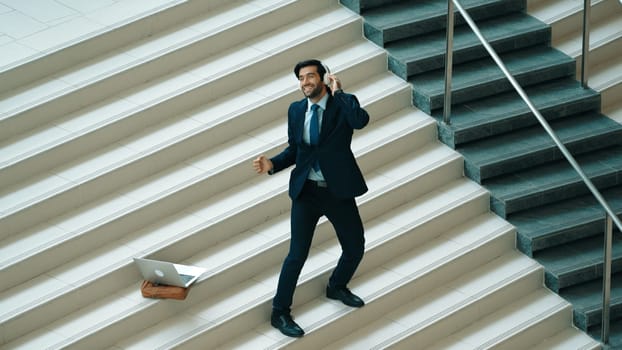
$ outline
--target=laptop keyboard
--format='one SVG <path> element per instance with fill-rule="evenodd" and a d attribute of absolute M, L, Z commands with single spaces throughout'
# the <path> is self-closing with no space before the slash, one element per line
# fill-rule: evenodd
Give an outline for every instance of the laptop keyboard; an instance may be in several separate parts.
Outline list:
<path fill-rule="evenodd" d="M 195 276 L 181 274 L 179 275 L 184 284 L 185 284 L 191 280 Z"/>

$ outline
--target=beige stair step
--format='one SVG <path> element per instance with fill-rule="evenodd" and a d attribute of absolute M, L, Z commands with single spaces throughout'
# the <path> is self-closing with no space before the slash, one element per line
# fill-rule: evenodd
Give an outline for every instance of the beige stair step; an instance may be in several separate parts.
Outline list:
<path fill-rule="evenodd" d="M 1 249 L 3 258 L 0 273 L 6 282 L 5 288 L 38 275 L 47 269 L 52 268 L 71 259 L 80 250 L 93 249 L 142 228 L 150 223 L 153 217 L 164 217 L 185 209 L 189 205 L 214 195 L 227 188 L 253 179 L 255 175 L 249 165 L 256 155 L 263 152 L 274 153 L 286 146 L 286 119 L 284 115 L 280 120 L 276 120 L 249 134 L 237 137 L 224 144 L 206 151 L 177 165 L 117 190 L 112 196 L 106 196 L 34 228 L 5 238 Z M 433 120 L 424 114 L 411 111 L 401 111 L 385 121 L 382 115 L 376 117 L 371 126 L 358 133 L 353 144 L 355 152 L 366 155 L 361 163 L 362 169 L 386 162 L 388 158 L 373 156 L 380 148 L 392 142 L 398 145 L 393 156 L 398 156 L 410 147 L 414 148 L 435 139 L 435 126 Z M 395 77 L 387 75 L 383 85 L 382 75 L 377 78 L 378 86 L 385 86 L 387 90 L 382 94 L 366 85 L 358 90 L 372 109 L 383 106 L 391 91 L 398 93 L 404 101 L 408 101 L 406 84 Z M 25 220 L 34 213 L 27 212 L 22 214 Z M 399 139 L 410 134 L 419 136 L 414 138 Z M 11 227 L 5 219 L 6 228 Z"/>
<path fill-rule="evenodd" d="M 497 253 L 487 254 L 499 250 L 511 249 L 512 230 L 507 226 L 503 229 L 493 224 L 488 226 L 479 214 L 471 224 L 463 226 L 464 231 L 457 227 L 424 242 L 417 242 L 415 246 L 402 239 L 401 245 L 405 248 L 394 254 L 382 253 L 379 249 L 376 254 L 384 254 L 383 261 L 369 263 L 354 279 L 350 288 L 367 302 L 362 309 L 353 309 L 335 301 L 327 300 L 323 293 L 328 273 L 317 281 L 308 281 L 298 288 L 311 288 L 304 297 L 300 297 L 300 305 L 295 306 L 293 313 L 297 321 L 306 331 L 305 337 L 295 340 L 283 335 L 269 325 L 269 301 L 267 306 L 268 312 L 256 315 L 252 320 L 261 322 L 253 328 L 253 332 L 237 332 L 238 334 L 226 334 L 226 330 L 235 326 L 222 326 L 190 340 L 179 348 L 189 349 L 201 344 L 221 345 L 218 348 L 251 348 L 246 344 L 267 338 L 272 339 L 271 345 L 265 348 L 278 348 L 290 346 L 302 349 L 314 349 L 328 347 L 350 333 L 361 329 L 374 322 L 388 312 L 399 309 L 413 299 L 413 295 L 423 295 L 442 284 L 476 268 L 480 264 L 489 260 Z M 466 245 L 459 248 L 450 242 L 455 239 Z M 473 254 L 465 253 L 470 249 Z M 481 253 L 475 258 L 475 252 Z M 225 335 L 219 334 L 224 329 Z M 478 233 L 474 232 L 476 226 Z"/>
<path fill-rule="evenodd" d="M 552 26 L 552 39 L 555 43 L 562 38 L 572 35 L 580 34 L 583 26 L 583 10 L 584 2 L 572 0 L 527 0 L 527 12 L 543 22 Z M 597 22 L 609 16 L 613 4 L 611 0 L 591 0 L 591 6 L 590 17 L 591 21 Z"/>
<path fill-rule="evenodd" d="M 574 349 L 597 350 L 603 349 L 602 348 L 601 344 L 585 334 L 585 333 L 571 326 L 544 340 L 532 348 L 532 350 L 559 350 Z"/>
<path fill-rule="evenodd" d="M 613 50 L 607 49 L 607 45 L 611 42 L 622 39 L 622 4 L 616 1 L 606 0 L 592 8 L 593 11 L 590 22 L 590 54 L 589 58 L 590 70 L 590 76 L 592 68 L 608 61 L 617 59 L 619 55 Z M 581 71 L 581 67 L 580 63 L 582 54 L 582 22 L 576 26 L 572 26 L 572 30 L 565 35 L 553 38 L 552 45 L 556 48 L 570 56 L 577 59 L 577 77 L 580 77 Z"/>
<path fill-rule="evenodd" d="M 342 348 L 344 334 L 359 332 L 390 315 L 394 326 L 399 322 L 402 337 L 389 336 L 397 348 L 412 348 L 442 339 L 428 335 L 461 332 L 472 343 L 501 347 L 530 342 L 540 348 L 588 343 L 570 326 L 567 305 L 551 299 L 535 321 L 525 319 L 511 330 L 501 311 L 518 312 L 520 307 L 501 309 L 519 294 L 543 288 L 541 267 L 515 251 L 514 227 L 489 212 L 489 193 L 463 176 L 462 156 L 438 142 L 436 121 L 411 106 L 410 86 L 386 71 L 386 53 L 362 38 L 362 19 L 333 0 L 187 0 L 173 6 L 49 56 L 50 78 L 39 60 L 0 74 L 0 78 L 20 76 L 11 87 L 24 109 L 0 121 L 0 154 L 10 161 L 0 159 L 0 279 L 0 349 L 81 349 L 232 348 Z M 356 94 L 371 116 L 370 126 L 355 132 L 352 147 L 371 190 L 357 199 L 366 229 L 366 255 L 350 287 L 368 302 L 364 308 L 354 310 L 324 297 L 324 286 L 341 252 L 331 225 L 324 219 L 319 222 L 310 257 L 303 271 L 295 298 L 294 315 L 309 334 L 296 342 L 269 326 L 270 309 L 281 264 L 289 243 L 288 170 L 272 176 L 257 176 L 249 165 L 258 154 L 274 155 L 286 145 L 285 107 L 302 96 L 290 69 L 294 62 L 309 57 L 320 58 L 339 74 L 348 91 Z M 208 267 L 208 272 L 193 286 L 186 301 L 143 299 L 138 290 L 142 279 L 131 259 L 140 256 Z M 541 299 L 521 299 L 525 311 Z M 74 85 L 64 86 L 60 76 Z M 482 320 L 470 328 L 473 319 Z"/>
<path fill-rule="evenodd" d="M 590 50 L 588 76 L 588 86 L 601 93 L 602 99 L 601 107 L 604 114 L 617 121 L 622 121 L 622 107 L 619 103 L 620 89 L 622 82 L 622 70 L 619 52 L 622 50 L 622 4 L 617 0 L 591 0 L 592 6 L 590 16 Z M 571 0 L 529 0 L 528 5 L 528 13 L 551 25 L 553 30 L 553 46 L 559 49 L 577 60 L 577 79 L 581 80 L 582 33 L 583 23 L 583 2 Z"/>
<path fill-rule="evenodd" d="M 622 124 L 622 99 L 619 97 L 622 96 L 622 84 L 617 84 L 607 89 L 602 92 L 603 106 L 602 112 L 606 115 Z"/>
<path fill-rule="evenodd" d="M 134 84 L 132 88 L 123 90 L 101 102 L 90 104 L 80 99 L 80 106 L 87 103 L 87 107 L 71 112 L 57 114 L 45 107 L 45 115 L 62 115 L 59 119 L 47 124 L 41 124 L 44 117 L 32 116 L 37 128 L 24 134 L 15 131 L 11 132 L 12 138 L 4 141 L 1 149 L 0 172 L 6 180 L 2 183 L 8 185 L 37 173 L 45 172 L 57 165 L 74 159 L 88 152 L 94 152 L 111 144 L 169 119 L 222 97 L 243 90 L 249 83 L 268 78 L 279 70 L 281 60 L 292 61 L 292 57 L 311 55 L 314 40 L 323 40 L 332 44 L 326 47 L 327 52 L 346 46 L 360 37 L 360 19 L 344 9 L 334 8 L 318 13 L 318 18 L 331 25 L 332 30 L 328 30 L 320 25 L 306 20 L 299 21 L 269 33 L 260 35 L 226 51 L 220 51 L 194 64 L 143 83 Z M 7 120 L 23 121 L 32 118 L 20 116 Z M 13 126 L 2 126 L 0 130 L 13 130 Z"/>
<path fill-rule="evenodd" d="M 152 315 L 158 315 L 162 312 L 171 312 L 168 301 L 160 301 L 155 304 L 149 303 L 152 301 L 139 300 L 141 306 L 136 306 L 135 310 L 142 314 L 136 315 L 123 308 L 119 309 L 116 305 L 120 297 L 122 300 L 134 298 L 133 294 L 138 294 L 139 276 L 137 271 L 134 271 L 134 279 L 127 282 L 126 286 L 120 286 L 115 289 L 125 291 L 120 294 L 109 298 L 104 298 L 105 301 L 95 307 L 89 307 L 85 309 L 77 311 L 69 317 L 67 321 L 57 321 L 58 329 L 68 329 L 66 323 L 75 324 L 83 324 L 76 319 L 84 320 L 93 319 L 100 320 L 101 322 L 96 326 L 86 324 L 76 329 L 76 333 L 84 332 L 84 328 L 98 328 L 102 327 L 101 336 L 113 339 L 116 337 L 116 332 L 119 332 L 118 327 L 125 329 L 133 329 L 137 331 L 149 323 L 142 324 L 134 322 L 138 318 L 147 318 L 157 320 L 157 317 Z M 222 285 L 226 286 L 230 284 L 237 283 L 233 288 L 243 283 L 249 278 L 253 278 L 247 274 L 254 275 L 266 269 L 263 264 L 273 262 L 271 255 L 259 254 L 256 251 L 246 258 L 229 256 L 228 259 L 232 259 L 231 262 L 245 267 L 235 267 L 216 269 L 206 276 L 194 286 L 187 300 L 183 303 L 183 307 L 189 307 L 196 303 L 209 299 L 217 292 Z M 384 175 L 378 174 L 374 174 L 369 182 L 372 194 L 361 204 L 363 208 L 362 213 L 387 212 L 385 211 L 391 208 L 386 205 L 378 207 L 378 202 L 397 203 L 394 205 L 399 205 L 404 191 L 412 190 L 416 194 L 416 190 L 424 186 L 417 179 L 410 179 L 409 175 L 401 173 L 402 177 L 395 180 L 391 180 Z M 436 199 L 436 196 L 429 196 L 420 200 L 428 208 L 417 215 L 422 221 L 433 220 L 440 222 L 436 224 L 441 226 L 449 224 L 438 219 L 438 215 L 445 215 L 443 214 L 434 214 L 436 209 L 440 206 L 447 206 L 450 210 L 452 201 L 461 203 L 457 198 L 466 198 L 471 195 L 469 191 L 473 192 L 479 199 L 475 210 L 481 212 L 486 209 L 488 199 L 485 193 L 486 192 L 467 182 L 461 186 L 454 186 L 453 191 L 445 190 L 447 198 L 444 201 Z M 282 217 L 276 216 L 275 219 L 263 226 L 253 225 L 254 229 L 261 231 L 253 233 L 263 233 L 265 229 L 265 234 L 273 244 L 265 247 L 269 249 L 267 254 L 277 254 L 279 260 L 282 259 L 283 250 L 286 249 L 289 227 Z M 212 257 L 204 251 L 211 245 L 209 242 L 202 244 L 205 240 L 205 237 L 195 237 L 193 246 L 197 255 L 185 261 L 195 265 L 206 266 L 206 264 L 214 261 Z M 447 180 L 445 175 L 448 171 L 439 172 L 442 167 L 437 171 L 431 171 L 429 175 L 420 174 L 420 178 L 424 178 L 436 179 L 437 184 L 432 186 L 439 187 L 438 183 L 442 183 Z M 453 162 L 458 166 L 451 165 L 452 170 L 448 176 L 456 178 L 460 175 L 460 162 Z M 234 232 L 239 232 L 234 229 L 228 230 L 221 227 L 215 231 L 224 237 L 229 236 Z M 386 225 L 387 220 L 383 219 L 379 223 L 381 226 L 376 234 L 387 236 Z M 141 246 L 139 241 L 148 241 L 149 237 L 142 233 L 135 238 L 139 239 L 135 242 L 129 242 L 126 244 Z M 330 229 L 320 227 L 319 233 L 324 236 L 330 236 Z M 423 163 L 422 159 L 415 158 L 410 161 L 411 166 L 419 167 L 418 163 Z M 405 159 L 399 159 L 394 162 L 394 166 L 405 166 Z M 463 216 L 472 214 L 469 208 L 465 208 L 466 212 L 458 210 L 457 213 Z M 100 315 L 110 315 L 115 314 L 117 318 L 113 321 L 101 321 L 101 320 L 109 320 L 111 315 L 104 318 Z M 438 155 L 427 156 L 433 164 L 438 159 Z M 155 255 L 158 258 L 162 258 L 166 253 L 170 254 L 170 252 L 161 252 Z M 401 230 L 409 228 L 403 225 L 398 225 L 394 229 Z M 405 217 L 401 220 L 413 220 L 413 213 Z M 42 312 L 35 314 L 41 317 L 46 314 Z M 31 339 L 35 341 L 33 336 L 28 335 L 27 339 Z M 52 334 L 58 332 L 54 330 L 47 330 Z M 253 246 L 245 249 L 251 248 L 251 252 L 257 247 Z M 393 189 L 391 189 L 390 183 L 394 182 Z M 186 247 L 182 247 L 181 251 L 186 251 Z M 273 245 L 278 247 L 273 251 Z M 460 195 L 461 191 L 467 193 Z M 327 226 L 325 222 L 320 225 Z M 67 339 L 73 337 L 66 335 Z M 454 153 L 454 158 L 456 154 L 452 151 L 448 153 Z M 282 192 L 286 187 L 282 186 Z M 429 218 L 425 218 L 428 212 Z M 144 310 L 146 307 L 149 311 L 148 312 Z M 414 214 L 420 211 L 413 211 Z M 459 161 L 459 157 L 454 159 Z M 391 198 L 383 199 L 387 196 Z M 275 221 L 280 223 L 275 225 Z M 235 238 L 234 242 L 240 238 Z M 119 324 L 124 324 L 124 326 L 119 326 Z M 16 342 L 21 341 L 17 338 Z M 63 311 L 67 313 L 68 309 Z M 442 149 L 446 149 L 444 145 Z M 332 244 L 336 244 L 335 240 Z M 129 261 L 124 264 L 129 264 Z M 81 337 L 87 334 L 82 334 Z M 323 243 L 321 239 L 319 242 Z"/>
<path fill-rule="evenodd" d="M 602 96 L 602 105 L 604 109 L 613 102 L 613 103 L 618 102 L 620 95 L 614 96 L 616 95 L 610 96 L 606 90 L 614 89 L 617 85 L 622 85 L 622 61 L 618 52 L 622 52 L 622 35 L 621 37 L 612 42 L 609 43 L 602 49 L 610 51 L 610 58 L 590 68 L 589 75 L 588 85 L 595 90 L 601 92 Z"/>
<path fill-rule="evenodd" d="M 558 22 L 566 18 L 582 13 L 583 9 L 583 1 L 567 0 L 527 0 L 527 11 L 533 16 L 546 23 L 551 24 Z M 607 0 L 590 0 L 593 7 Z"/>
<path fill-rule="evenodd" d="M 288 208 L 286 197 L 287 172 L 264 178 L 253 178 L 242 187 L 238 186 L 218 194 L 203 197 L 209 199 L 185 209 L 178 214 L 167 214 L 152 224 L 146 224 L 146 228 L 116 236 L 108 232 L 105 242 L 101 236 L 77 237 L 53 250 L 46 246 L 42 247 L 39 254 L 3 269 L 2 274 L 6 281 L 18 282 L 28 273 L 45 273 L 36 279 L 25 282 L 3 293 L 8 312 L 2 317 L 5 324 L 32 325 L 54 316 L 54 312 L 44 310 L 65 299 L 64 312 L 81 305 L 70 297 L 86 288 L 94 289 L 101 295 L 120 286 L 129 276 L 126 269 L 133 256 L 157 253 L 157 258 L 177 261 L 223 240 L 232 232 L 241 232 L 254 226 L 264 218 L 278 215 Z M 434 140 L 435 128 L 429 117 L 423 115 L 420 120 L 411 112 L 404 111 L 370 125 L 370 134 L 357 136 L 379 144 L 373 147 L 361 142 L 360 164 L 375 164 L 380 159 L 386 163 L 390 158 L 373 156 L 381 147 L 396 156 L 407 153 L 413 146 L 422 148 L 416 167 L 412 162 L 404 162 L 395 166 L 412 167 L 407 174 L 412 178 L 421 177 L 428 169 L 447 164 L 453 164 L 450 171 L 430 176 L 423 176 L 418 188 L 422 191 L 438 185 L 439 181 L 457 176 L 461 173 L 461 157 L 439 144 L 434 150 L 416 145 Z M 388 169 L 376 176 L 379 186 L 389 182 L 393 176 L 400 180 L 405 174 Z M 100 241 L 92 243 L 94 252 L 83 257 L 78 256 L 84 249 L 87 239 Z M 370 215 L 386 207 L 380 206 L 361 212 Z M 239 167 L 250 167 L 251 156 L 241 163 Z M 53 270 L 47 271 L 65 259 L 69 262 Z M 32 297 L 37 291 L 45 292 L 43 296 Z M 99 286 L 100 276 L 106 284 Z M 379 137 L 383 137 L 385 142 L 379 142 Z M 117 270 L 123 270 L 122 275 L 117 274 Z M 391 201 L 399 203 L 399 198 Z M 34 267 L 41 266 L 37 272 Z M 370 187 L 375 185 L 372 180 Z M 262 202 L 266 204 L 257 207 Z"/>
<path fill-rule="evenodd" d="M 259 274 L 232 292 L 225 292 L 207 299 L 184 312 L 120 343 L 119 346 L 132 348 L 149 347 L 159 342 L 166 347 L 179 346 L 192 348 L 198 344 L 208 344 L 214 346 L 248 334 L 251 329 L 267 327 L 278 334 L 277 339 L 282 341 L 285 337 L 267 325 L 271 299 L 273 295 L 281 262 Z M 385 284 L 369 285 L 366 291 L 358 290 L 362 285 L 359 278 L 382 271 L 387 272 L 385 268 L 377 265 L 392 260 L 399 252 L 386 254 L 397 246 L 399 251 L 408 251 L 415 245 L 424 243 L 450 229 L 451 223 L 434 214 L 428 219 L 427 230 L 419 230 L 413 219 L 423 218 L 426 214 L 435 212 L 434 206 L 447 204 L 447 209 L 443 211 L 448 214 L 456 208 L 472 209 L 484 213 L 486 195 L 467 181 L 459 180 L 439 189 L 437 193 L 424 196 L 398 210 L 396 216 L 389 212 L 378 220 L 374 220 L 367 225 L 368 244 L 375 241 L 384 243 L 369 247 L 367 254 L 351 286 L 353 290 L 370 301 L 373 288 L 379 288 Z M 328 276 L 338 258 L 339 247 L 333 235 L 330 240 L 313 249 L 312 254 L 303 269 L 294 301 L 297 319 L 302 322 L 307 305 L 318 297 L 323 300 L 322 293 Z M 166 334 L 178 317 L 200 319 L 201 324 L 179 330 L 176 337 L 163 339 L 162 334 Z M 436 201 L 440 192 L 446 199 L 453 198 L 452 204 Z M 340 308 L 339 304 L 322 302 L 322 304 L 332 310 Z M 443 245 L 446 240 L 442 237 L 436 239 L 438 245 Z M 440 248 L 439 255 L 449 254 L 449 250 Z M 398 240 L 382 238 L 397 235 L 403 239 Z M 390 278 L 395 278 L 397 273 L 390 273 Z M 419 261 L 423 264 L 430 264 L 430 262 Z"/>
<path fill-rule="evenodd" d="M 590 48 L 596 48 L 609 41 L 620 36 L 620 27 L 617 25 L 620 13 L 622 13 L 622 6 L 618 1 L 606 0 L 593 3 L 590 15 Z M 581 9 L 575 16 L 555 19 L 551 22 L 545 21 L 553 26 L 554 30 L 553 37 L 553 46 L 560 49 L 564 52 L 573 57 L 579 57 L 581 52 L 583 21 L 583 2 L 576 2 L 575 0 L 574 5 L 580 5 Z M 564 21 L 570 21 L 567 25 L 567 30 L 563 31 L 556 35 L 555 30 L 555 26 L 565 24 Z"/>
<path fill-rule="evenodd" d="M 20 40 L 18 44 L 8 47 L 21 47 L 25 46 L 29 48 L 6 62 L 0 69 L 0 79 L 5 83 L 0 86 L 0 93 L 14 89 L 58 72 L 83 61 L 106 53 L 119 47 L 142 39 L 187 18 L 217 6 L 225 0 L 190 1 L 184 0 L 159 0 L 136 6 L 136 3 L 118 4 L 114 6 L 104 6 L 95 10 L 86 8 L 81 11 L 83 16 L 58 23 L 50 23 L 48 28 Z"/>
<path fill-rule="evenodd" d="M 102 149 L 64 163 L 59 158 L 52 170 L 3 190 L 0 199 L 1 220 L 6 228 L 0 236 L 6 236 L 48 219 L 62 212 L 65 207 L 78 207 L 98 196 L 116 191 L 122 187 L 182 162 L 191 157 L 240 135 L 278 119 L 283 120 L 289 103 L 300 98 L 299 90 L 290 70 L 273 76 L 282 86 L 271 95 L 265 93 L 265 84 L 257 83 L 249 86 L 237 94 L 226 96 L 122 139 Z M 345 81 L 351 81 L 350 89 L 361 89 L 359 76 L 378 74 L 378 91 L 373 91 L 364 85 L 365 98 L 374 101 L 381 96 L 387 99 L 394 88 L 407 85 L 386 73 L 384 53 L 369 43 L 359 41 L 326 58 L 331 62 L 335 62 L 338 73 L 343 73 Z M 33 170 L 26 164 L 19 171 L 17 178 L 23 178 Z M 64 207 L 54 206 L 54 201 L 64 203 Z M 92 139 L 85 137 L 83 143 Z M 48 157 L 53 158 L 50 154 L 44 153 Z"/>
<path fill-rule="evenodd" d="M 551 334 L 555 334 L 565 327 L 569 326 L 572 319 L 571 305 L 563 299 L 538 283 L 535 290 L 525 293 L 513 293 L 513 298 L 501 303 L 489 315 L 484 315 L 465 328 L 440 341 L 430 344 L 429 348 L 441 348 L 452 349 L 481 347 L 486 348 L 505 348 L 509 349 L 530 348 Z M 397 348 L 404 349 L 418 339 L 412 339 L 410 343 L 406 342 L 401 343 Z"/>
<path fill-rule="evenodd" d="M 184 70 L 206 57 L 218 54 L 261 34 L 284 28 L 308 12 L 317 12 L 321 18 L 330 9 L 327 2 L 305 2 L 283 1 L 262 4 L 257 1 L 235 1 L 204 12 L 210 5 L 194 1 L 191 5 L 197 8 L 196 12 L 186 14 L 194 17 L 160 33 L 152 33 L 142 40 L 133 42 L 121 41 L 129 44 L 101 54 L 85 62 L 79 62 L 29 85 L 10 90 L 0 98 L 0 124 L 3 130 L 0 134 L 0 140 L 15 134 L 20 134 L 45 121 L 54 122 L 61 116 L 75 111 L 84 105 L 94 103 L 144 82 L 151 81 L 176 70 Z M 261 50 L 258 46 L 247 51 L 251 54 L 256 54 Z M 334 16 L 323 20 L 335 20 Z M 338 9 L 332 5 L 333 11 Z M 158 28 L 161 24 L 152 26 Z M 203 12 L 200 17 L 195 16 Z"/>
<path fill-rule="evenodd" d="M 471 271 L 453 281 L 439 286 L 426 293 L 417 293 L 393 310 L 381 314 L 372 322 L 328 346 L 327 349 L 336 349 L 385 348 L 389 347 L 408 348 L 408 337 L 415 337 L 420 341 L 414 348 L 445 348 L 441 346 L 429 345 L 439 339 L 447 339 L 459 327 L 459 323 L 469 319 L 476 320 L 484 316 L 485 314 L 502 306 L 504 302 L 510 302 L 522 293 L 528 293 L 541 286 L 542 270 L 538 264 L 515 251 L 509 251 L 485 264 L 478 266 L 473 266 Z M 474 348 L 484 343 L 478 343 L 464 348 Z M 451 321 L 451 317 L 460 319 L 462 321 Z M 446 323 L 445 328 L 440 323 Z"/>

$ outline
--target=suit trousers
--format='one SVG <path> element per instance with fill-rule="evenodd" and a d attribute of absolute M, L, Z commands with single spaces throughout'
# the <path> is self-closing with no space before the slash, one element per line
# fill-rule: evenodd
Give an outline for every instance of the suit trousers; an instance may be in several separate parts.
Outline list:
<path fill-rule="evenodd" d="M 283 263 L 273 304 L 273 309 L 280 312 L 289 313 L 299 275 L 308 256 L 316 226 L 321 216 L 325 215 L 333 226 L 342 249 L 341 257 L 329 280 L 329 285 L 334 288 L 346 287 L 353 276 L 363 256 L 365 243 L 362 221 L 354 198 L 337 198 L 331 194 L 328 188 L 317 186 L 313 181 L 307 181 L 300 195 L 292 201 L 291 218 L 291 238 L 289 252 Z"/>

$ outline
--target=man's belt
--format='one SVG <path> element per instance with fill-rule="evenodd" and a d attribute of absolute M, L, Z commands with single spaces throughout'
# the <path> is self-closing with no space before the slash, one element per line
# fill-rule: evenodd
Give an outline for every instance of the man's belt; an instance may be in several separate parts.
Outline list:
<path fill-rule="evenodd" d="M 306 181 L 313 185 L 317 187 L 323 188 L 327 188 L 327 182 L 325 181 L 308 180 Z"/>

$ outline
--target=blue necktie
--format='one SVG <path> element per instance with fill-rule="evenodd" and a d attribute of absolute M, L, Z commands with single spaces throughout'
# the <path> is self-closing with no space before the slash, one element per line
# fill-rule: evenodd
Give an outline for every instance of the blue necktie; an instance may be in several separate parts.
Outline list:
<path fill-rule="evenodd" d="M 319 107 L 317 104 L 313 104 L 311 107 L 312 114 L 310 122 L 310 144 L 313 145 L 317 145 L 319 141 L 319 122 L 318 111 L 317 111 Z"/>
<path fill-rule="evenodd" d="M 311 107 L 312 114 L 310 122 L 310 144 L 316 146 L 319 142 L 319 123 L 318 110 L 319 106 L 317 104 L 313 104 Z M 313 168 L 316 172 L 319 171 L 319 162 L 315 161 L 313 165 Z"/>

